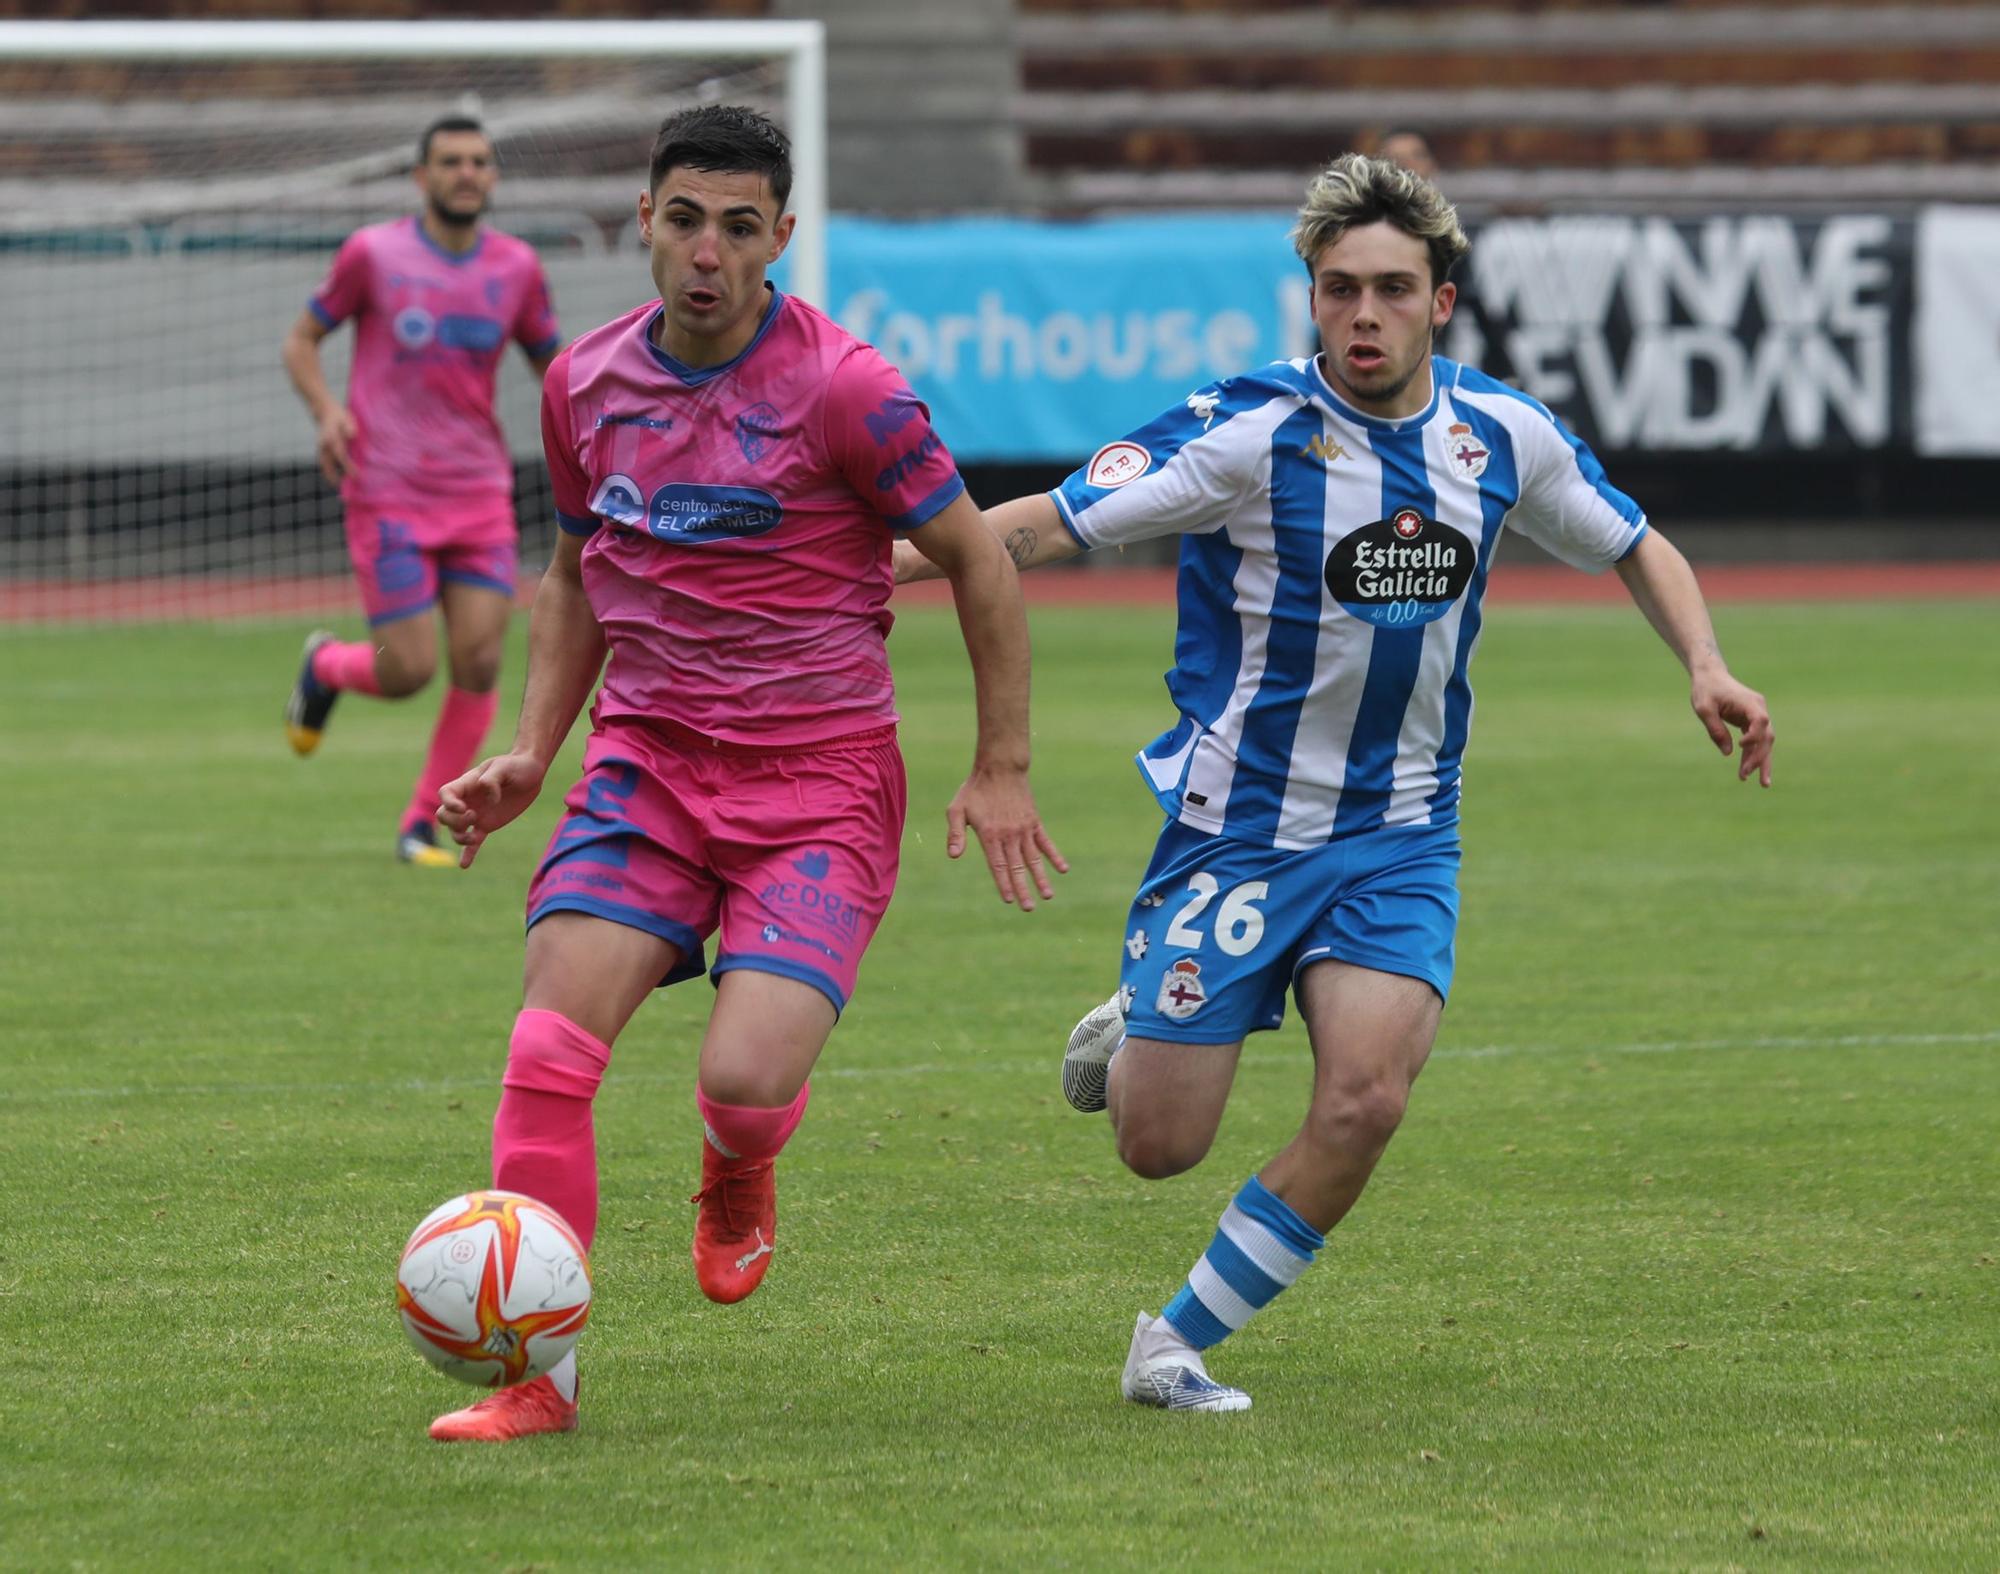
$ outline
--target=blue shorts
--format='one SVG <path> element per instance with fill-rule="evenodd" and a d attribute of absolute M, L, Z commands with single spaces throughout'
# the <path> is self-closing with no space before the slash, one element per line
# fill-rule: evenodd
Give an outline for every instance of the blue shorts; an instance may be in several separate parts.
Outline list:
<path fill-rule="evenodd" d="M 1447 998 L 1453 971 L 1460 844 L 1456 824 L 1367 831 L 1306 850 L 1273 849 L 1167 822 L 1128 917 L 1120 990 L 1130 1035 L 1172 1042 L 1233 1043 L 1252 1031 L 1276 1029 L 1283 1021 L 1286 991 L 1302 968 L 1321 959 L 1422 979 Z"/>

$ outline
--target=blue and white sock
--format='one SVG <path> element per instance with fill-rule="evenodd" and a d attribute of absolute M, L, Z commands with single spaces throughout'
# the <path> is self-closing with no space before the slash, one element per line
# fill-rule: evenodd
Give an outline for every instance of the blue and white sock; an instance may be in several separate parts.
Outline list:
<path fill-rule="evenodd" d="M 1222 1217 L 1218 1231 L 1177 1295 L 1164 1308 L 1162 1316 L 1193 1349 L 1206 1350 L 1236 1331 L 1298 1278 L 1324 1244 L 1324 1238 L 1253 1175 L 1238 1193 Z"/>

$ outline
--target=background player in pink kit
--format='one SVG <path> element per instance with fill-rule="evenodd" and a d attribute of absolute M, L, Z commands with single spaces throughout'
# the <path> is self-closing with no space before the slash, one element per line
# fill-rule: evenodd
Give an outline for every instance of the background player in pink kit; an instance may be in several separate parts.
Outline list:
<path fill-rule="evenodd" d="M 524 1004 L 513 1031 L 494 1132 L 494 1184 L 548 1201 L 590 1242 L 598 1200 L 591 1103 L 619 1031 L 653 988 L 702 973 L 706 938 L 717 934 L 715 1002 L 700 1049 L 697 1099 L 705 1129 L 693 1256 L 700 1288 L 718 1302 L 741 1300 L 762 1280 L 776 1247 L 773 1161 L 805 1112 L 808 1080 L 894 887 L 905 800 L 885 639 L 893 539 L 905 533 L 952 581 L 978 694 L 978 743 L 972 772 L 947 811 L 952 857 L 976 831 L 1003 901 L 1053 896 L 1043 861 L 1066 867 L 1041 826 L 1028 783 L 1028 639 L 1014 567 L 970 500 L 923 407 L 881 355 L 763 278 L 791 237 L 789 146 L 777 127 L 750 110 L 711 105 L 663 124 L 638 212 L 660 299 L 580 338 L 557 358 L 543 385 L 543 427 L 562 536 L 533 608 L 528 682 L 514 748 L 444 787 L 442 816 L 471 862 L 484 838 L 530 805 L 557 750 L 603 669 L 584 768 L 529 891 Z M 434 1438 L 494 1441 L 576 1425 L 575 1362 L 435 1422 Z"/>
<path fill-rule="evenodd" d="M 426 199 L 421 214 L 358 230 L 340 249 L 331 271 L 285 339 L 283 361 L 318 427 L 318 462 L 346 501 L 346 535 L 372 636 L 348 644 L 321 630 L 310 636 L 286 713 L 289 741 L 302 756 L 316 749 L 336 697 L 347 689 L 395 700 L 426 687 L 438 663 L 433 605 L 444 611 L 449 681 L 429 751 L 399 823 L 396 854 L 406 862 L 449 868 L 456 860 L 435 842 L 438 789 L 472 763 L 494 717 L 499 664 L 516 586 L 517 546 L 511 458 L 493 409 L 497 371 L 509 340 L 520 344 L 540 376 L 561 342 L 540 263 L 527 243 L 481 225 L 498 174 L 492 144 L 476 120 L 455 114 L 424 131 L 415 178 Z M 356 321 L 356 347 L 345 406 L 330 393 L 319 361 L 318 342 L 350 317 Z"/>

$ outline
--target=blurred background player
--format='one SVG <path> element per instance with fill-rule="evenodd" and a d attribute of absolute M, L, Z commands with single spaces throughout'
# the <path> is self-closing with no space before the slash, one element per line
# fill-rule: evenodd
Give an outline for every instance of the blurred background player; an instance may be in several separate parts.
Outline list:
<path fill-rule="evenodd" d="M 1215 1137 L 1246 1033 L 1278 1028 L 1292 986 L 1316 1061 L 1310 1107 L 1295 1139 L 1237 1192 L 1208 1247 L 1160 1316 L 1138 1315 L 1121 1385 L 1126 1398 L 1153 1407 L 1215 1411 L 1248 1409 L 1248 1394 L 1210 1379 L 1202 1356 L 1297 1279 L 1359 1196 L 1397 1126 L 1432 1045 L 1452 978 L 1457 910 L 1459 768 L 1473 707 L 1468 679 L 1487 575 L 1503 529 L 1510 525 L 1576 568 L 1615 568 L 1646 617 L 1690 673 L 1692 709 L 1724 755 L 1743 734 L 1738 774 L 1769 785 L 1772 730 L 1764 700 L 1729 674 L 1689 565 L 1544 406 L 1493 378 L 1431 353 L 1455 300 L 1449 273 L 1468 247 L 1454 210 L 1429 183 L 1386 161 L 1347 154 L 1312 183 L 1293 235 L 1308 272 L 1321 354 L 1220 382 L 1098 453 L 1051 494 L 1019 499 L 985 516 L 1024 569 L 1098 547 L 1180 534 L 1180 621 L 1170 689 L 1181 716 L 1137 761 L 1168 817 L 1129 915 L 1120 992 L 1077 1024 L 1062 1065 L 1065 1097 L 1080 1111 L 1109 1109 L 1121 1160 L 1144 1178 L 1167 1178 L 1199 1164 Z M 900 577 L 931 577 L 901 550 Z"/>
<path fill-rule="evenodd" d="M 494 408 L 498 366 L 510 340 L 521 346 L 540 377 L 561 342 L 541 265 L 530 245 L 481 223 L 499 176 L 493 144 L 476 118 L 452 114 L 424 131 L 414 178 L 425 199 L 421 213 L 355 231 L 283 343 L 283 362 L 317 426 L 317 454 L 323 474 L 342 489 L 348 547 L 371 632 L 367 640 L 343 643 L 324 630 L 311 634 L 285 715 L 290 743 L 303 756 L 317 747 L 336 699 L 345 690 L 396 700 L 424 689 L 438 664 L 434 605 L 443 610 L 449 681 L 427 755 L 398 825 L 395 854 L 406 863 L 451 868 L 457 858 L 436 844 L 437 791 L 475 759 L 496 711 L 498 672 L 516 587 L 518 551 L 512 463 Z M 356 344 L 345 405 L 330 392 L 318 357 L 320 340 L 349 318 L 356 322 Z"/>
<path fill-rule="evenodd" d="M 906 795 L 886 646 L 893 537 L 904 532 L 952 581 L 975 681 L 979 723 L 973 771 L 948 809 L 948 853 L 958 856 L 972 827 L 1005 901 L 1052 896 L 1043 860 L 1065 867 L 1041 826 L 1028 783 L 1028 636 L 1015 570 L 974 507 L 924 408 L 882 356 L 764 278 L 792 236 L 790 145 L 776 125 L 749 109 L 713 105 L 672 116 L 658 135 L 638 215 L 659 299 L 583 336 L 557 357 L 543 388 L 543 434 L 562 534 L 533 608 L 528 679 L 514 748 L 445 787 L 442 816 L 471 862 L 484 838 L 526 809 L 607 660 L 583 768 L 529 891 L 524 1005 L 513 1030 L 494 1133 L 494 1184 L 546 1200 L 590 1243 L 599 1199 L 591 1104 L 620 1030 L 654 988 L 702 975 L 705 939 L 719 929 L 714 1005 L 699 1052 L 702 1176 L 692 1254 L 701 1290 L 718 1302 L 740 1301 L 760 1284 L 775 1252 L 774 1160 L 803 1117 L 813 1068 L 895 886 Z M 491 1441 L 575 1427 L 576 1368 L 570 1359 L 548 1375 L 437 1420 L 434 1438 Z"/>
<path fill-rule="evenodd" d="M 1435 183 L 1439 167 L 1427 138 L 1421 132 L 1407 128 L 1397 128 L 1387 132 L 1379 139 L 1377 157 Z"/>

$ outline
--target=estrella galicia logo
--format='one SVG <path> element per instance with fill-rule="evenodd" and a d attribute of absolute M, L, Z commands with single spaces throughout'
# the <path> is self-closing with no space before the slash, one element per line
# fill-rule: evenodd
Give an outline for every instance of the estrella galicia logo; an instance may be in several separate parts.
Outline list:
<path fill-rule="evenodd" d="M 754 464 L 762 460 L 782 437 L 782 419 L 777 409 L 766 401 L 745 408 L 736 416 L 735 431 L 739 446 L 746 460 Z"/>
<path fill-rule="evenodd" d="M 406 350 L 419 350 L 430 344 L 436 336 L 436 322 L 431 313 L 420 307 L 408 306 L 397 312 L 392 319 L 392 331 L 398 343 Z"/>
<path fill-rule="evenodd" d="M 807 852 L 793 862 L 794 869 L 810 880 L 823 880 L 828 874 L 830 867 L 830 855 L 822 850 L 812 850 Z"/>
<path fill-rule="evenodd" d="M 878 408 L 864 416 L 864 425 L 877 447 L 883 447 L 921 412 L 920 402 L 913 391 L 904 386 L 890 393 Z"/>
<path fill-rule="evenodd" d="M 1323 574 L 1329 590 L 1348 613 L 1378 627 L 1393 628 L 1426 624 L 1441 618 L 1466 590 L 1477 564 L 1477 554 L 1472 542 L 1461 532 L 1408 507 L 1344 536 L 1327 557 Z"/>
<path fill-rule="evenodd" d="M 776 496 L 759 488 L 672 482 L 655 490 L 648 501 L 644 528 L 657 539 L 672 541 L 701 541 L 755 537 L 773 531 L 783 520 L 783 508 Z"/>
<path fill-rule="evenodd" d="M 645 529 L 647 513 L 645 499 L 636 482 L 626 475 L 613 473 L 602 481 L 589 502 L 590 512 L 605 521 L 637 530 Z"/>

